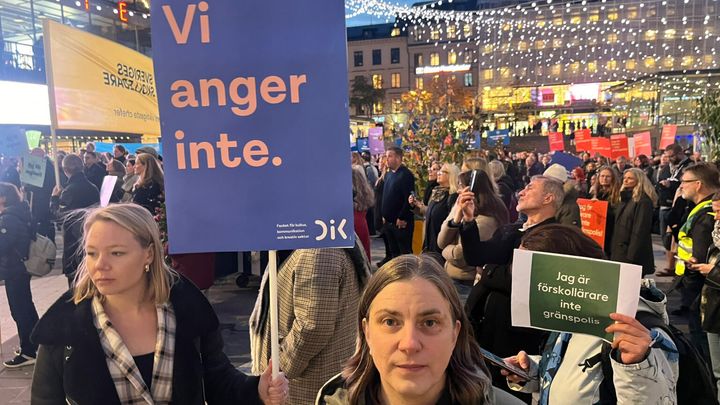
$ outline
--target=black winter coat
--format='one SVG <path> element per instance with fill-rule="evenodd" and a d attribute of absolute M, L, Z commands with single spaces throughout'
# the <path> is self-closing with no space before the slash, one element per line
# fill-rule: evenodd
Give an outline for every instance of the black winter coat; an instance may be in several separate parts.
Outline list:
<path fill-rule="evenodd" d="M 59 197 L 52 197 L 51 202 L 51 209 L 63 222 L 63 272 L 66 274 L 73 274 L 79 265 L 80 259 L 77 255 L 77 248 L 80 242 L 82 235 L 82 223 L 81 216 L 73 211 L 87 208 L 94 205 L 99 204 L 99 191 L 93 184 L 88 181 L 84 173 L 78 173 L 69 178 L 67 186 L 63 190 Z"/>
<path fill-rule="evenodd" d="M 638 202 L 633 201 L 629 192 L 623 192 L 622 200 L 615 212 L 615 221 L 611 245 L 611 260 L 621 262 L 642 265 L 643 276 L 654 272 L 654 258 L 651 239 L 653 212 L 653 203 L 647 195 L 643 194 Z"/>
<path fill-rule="evenodd" d="M 423 252 L 434 252 L 442 254 L 442 249 L 438 248 L 437 239 L 443 223 L 447 218 L 458 197 L 458 193 L 451 193 L 453 194 L 448 194 L 441 200 L 437 202 L 429 201 L 425 215 L 425 221 L 423 247 Z"/>
<path fill-rule="evenodd" d="M 713 263 L 714 265 L 711 271 L 706 275 L 705 282 L 701 295 L 700 307 L 701 313 L 702 329 L 711 333 L 720 333 L 720 259 L 720 250 L 713 245 L 710 249 L 704 263 Z"/>
<path fill-rule="evenodd" d="M 414 217 L 413 213 L 408 202 L 408 198 L 415 189 L 415 178 L 411 171 L 405 166 L 401 166 L 394 172 L 390 171 L 385 174 L 382 198 L 381 213 L 386 222 L 393 224 L 399 219 L 408 222 L 414 221 Z"/>
<path fill-rule="evenodd" d="M 0 214 L 0 279 L 4 280 L 8 278 L 26 273 L 26 268 L 22 260 L 27 256 L 31 240 L 33 236 L 31 229 L 31 216 L 29 206 L 24 201 L 21 204 L 8 207 Z"/>
<path fill-rule="evenodd" d="M 94 325 L 90 299 L 75 305 L 71 300 L 71 293 L 67 292 L 58 299 L 41 319 L 32 334 L 32 341 L 40 345 L 33 379 L 31 404 L 36 405 L 63 405 L 67 403 L 81 405 L 108 405 L 119 404 L 117 393 L 106 364 L 106 358 Z M 176 341 L 173 371 L 172 400 L 173 405 L 204 405 L 203 394 L 208 404 L 261 404 L 258 392 L 259 377 L 250 377 L 235 369 L 223 352 L 223 343 L 219 328 L 219 321 L 208 301 L 194 285 L 185 279 L 181 279 L 172 288 L 170 298 L 176 317 Z"/>
<path fill-rule="evenodd" d="M 132 202 L 146 208 L 152 215 L 156 214 L 156 209 L 159 208 L 164 199 L 164 191 L 162 186 L 154 181 L 149 184 L 134 188 Z"/>
<path fill-rule="evenodd" d="M 104 178 L 107 175 L 107 171 L 103 165 L 96 163 L 89 167 L 85 168 L 84 172 L 88 180 L 99 190 L 101 189 Z"/>

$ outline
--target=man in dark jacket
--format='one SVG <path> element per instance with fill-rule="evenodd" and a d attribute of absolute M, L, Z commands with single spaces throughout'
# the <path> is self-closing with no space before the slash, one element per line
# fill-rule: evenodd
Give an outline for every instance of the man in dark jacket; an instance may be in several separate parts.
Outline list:
<path fill-rule="evenodd" d="M 666 260 L 667 266 L 663 269 L 656 272 L 655 276 L 670 276 L 674 275 L 674 254 L 671 248 L 672 242 L 672 234 L 668 232 L 668 218 L 671 211 L 676 190 L 670 187 L 663 186 L 663 184 L 670 184 L 667 182 L 663 182 L 671 177 L 671 170 L 675 169 L 670 165 L 668 156 L 664 153 L 660 159 L 660 165 L 655 169 L 653 182 L 658 198 L 658 207 L 659 232 L 666 254 Z"/>
<path fill-rule="evenodd" d="M 63 236 L 64 240 L 63 255 L 63 270 L 70 286 L 81 258 L 76 254 L 82 235 L 82 218 L 75 210 L 86 208 L 99 203 L 99 189 L 89 181 L 83 172 L 83 162 L 78 155 L 67 155 L 63 161 L 63 170 L 68 177 L 68 185 L 63 189 L 55 186 L 51 200 L 51 209 L 56 215 L 63 220 Z"/>
<path fill-rule="evenodd" d="M 126 160 L 128 152 L 124 146 L 120 144 L 116 144 L 113 148 L 113 158 L 118 161 L 124 165 L 126 164 Z"/>
<path fill-rule="evenodd" d="M 510 269 L 514 249 L 518 248 L 525 231 L 531 228 L 557 222 L 555 216 L 564 199 L 563 184 L 557 179 L 544 176 L 534 176 L 526 187 L 519 194 L 517 209 L 528 217 L 524 224 L 509 224 L 497 229 L 490 240 L 481 241 L 474 216 L 475 204 L 474 193 L 465 191 L 457 198 L 463 210 L 463 224 L 448 224 L 460 228 L 460 237 L 465 261 L 468 265 L 484 267 L 481 281 L 474 287 L 465 307 L 475 330 L 475 336 L 480 346 L 502 357 L 509 357 L 522 350 L 538 354 L 541 342 L 547 334 L 536 330 L 512 327 L 510 298 L 512 274 Z M 491 371 L 495 385 L 503 388 L 507 387 L 504 376 L 496 368 Z M 506 390 L 527 400 L 527 394 L 519 394 L 508 389 Z"/>
<path fill-rule="evenodd" d="M 387 237 L 390 250 L 387 256 L 391 259 L 400 255 L 412 253 L 412 239 L 414 227 L 414 217 L 408 202 L 408 198 L 415 189 L 415 176 L 402 164 L 403 152 L 400 147 L 391 147 L 386 151 L 387 164 L 390 170 L 384 177 L 384 182 L 381 207 L 384 224 L 384 231 Z M 379 265 L 385 264 L 381 262 Z"/>
<path fill-rule="evenodd" d="M 674 198 L 669 211 L 666 215 L 666 230 L 669 228 L 675 242 L 677 240 L 680 227 L 684 222 L 684 216 L 688 207 L 688 202 L 680 196 L 675 198 L 676 192 L 679 187 L 682 174 L 684 169 L 689 166 L 692 162 L 684 153 L 682 147 L 677 144 L 672 144 L 665 147 L 664 155 L 669 161 L 670 176 L 663 180 L 659 181 L 658 186 L 662 192 Z M 658 276 L 673 276 L 673 271 L 662 271 L 657 273 Z"/>
<path fill-rule="evenodd" d="M 687 262 L 698 262 L 703 260 L 712 244 L 712 235 L 715 219 L 712 215 L 712 197 L 720 188 L 720 173 L 713 166 L 701 163 L 689 166 L 684 170 L 679 188 L 682 198 L 692 203 L 694 207 L 685 218 L 685 222 L 679 231 L 678 246 L 678 256 L 681 260 L 677 260 L 675 272 L 682 277 L 680 281 L 681 289 L 681 313 L 685 313 L 689 316 L 688 324 L 692 340 L 699 349 L 709 358 L 709 352 L 707 339 L 701 325 L 699 305 L 697 301 L 705 281 L 703 275 L 685 264 Z"/>
<path fill-rule="evenodd" d="M 23 260 L 28 254 L 32 236 L 30 209 L 26 202 L 22 201 L 20 193 L 16 187 L 9 183 L 0 183 L 0 276 L 5 282 L 5 287 L 11 314 L 16 324 L 20 341 L 20 352 L 12 359 L 4 362 L 5 367 L 12 368 L 35 364 L 37 346 L 31 342 L 30 335 L 38 320 L 38 316 L 33 302 L 30 286 L 31 276 L 27 273 Z"/>
<path fill-rule="evenodd" d="M 692 162 L 684 153 L 682 147 L 677 144 L 672 144 L 667 146 L 664 153 L 668 157 L 671 167 L 671 176 L 659 184 L 665 187 L 670 188 L 674 193 L 679 187 L 684 169 L 688 167 Z M 668 218 L 668 224 L 676 241 L 680 227 L 684 222 L 684 217 L 685 211 L 688 206 L 688 201 L 680 196 L 674 200 L 672 208 Z"/>
<path fill-rule="evenodd" d="M 99 162 L 99 158 L 95 152 L 91 152 L 87 151 L 84 156 L 84 163 L 85 167 L 84 171 L 85 175 L 90 182 L 99 190 L 101 189 L 104 178 L 107 174 L 106 168 Z"/>

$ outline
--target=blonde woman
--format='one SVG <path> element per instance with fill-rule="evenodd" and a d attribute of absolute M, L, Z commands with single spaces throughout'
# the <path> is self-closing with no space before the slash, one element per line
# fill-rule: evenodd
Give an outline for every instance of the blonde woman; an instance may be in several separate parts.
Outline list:
<path fill-rule="evenodd" d="M 85 219 L 82 245 L 85 255 L 77 272 L 75 288 L 56 301 L 39 322 L 32 335 L 32 340 L 40 345 L 33 378 L 31 403 L 35 405 L 66 404 L 207 404 L 248 403 L 282 404 L 287 397 L 288 382 L 284 375 L 272 382 L 270 367 L 259 377 L 250 377 L 235 369 L 224 354 L 218 319 L 206 298 L 193 284 L 170 269 L 164 262 L 159 230 L 150 213 L 144 208 L 134 204 L 113 205 L 93 211 Z"/>
<path fill-rule="evenodd" d="M 415 213 L 425 217 L 425 222 L 423 248 L 423 252 L 431 252 L 442 253 L 442 249 L 438 246 L 437 239 L 443 223 L 448 216 L 457 199 L 457 192 L 459 169 L 456 165 L 449 163 L 444 163 L 437 173 L 437 185 L 433 190 L 427 206 L 411 195 L 408 200 Z"/>
<path fill-rule="evenodd" d="M 161 204 L 164 200 L 164 174 L 159 162 L 155 157 L 148 153 L 142 153 L 137 156 L 134 168 L 136 176 L 138 174 L 138 179 L 133 188 L 133 195 L 132 202 L 146 208 L 151 214 L 155 215 L 155 211 Z"/>
<path fill-rule="evenodd" d="M 623 180 L 620 195 L 621 201 L 615 213 L 615 222 L 613 231 L 611 251 L 611 260 L 639 265 L 643 266 L 643 275 L 654 273 L 654 258 L 651 239 L 653 210 L 657 202 L 657 195 L 650 181 L 642 170 L 637 168 L 626 169 L 623 175 Z"/>

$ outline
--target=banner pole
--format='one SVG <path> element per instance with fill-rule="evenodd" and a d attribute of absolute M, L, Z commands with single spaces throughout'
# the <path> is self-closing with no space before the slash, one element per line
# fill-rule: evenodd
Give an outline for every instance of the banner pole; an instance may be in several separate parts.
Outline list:
<path fill-rule="evenodd" d="M 51 140 L 53 155 L 54 153 L 53 160 L 54 172 L 56 181 L 55 184 L 58 188 L 61 185 L 60 180 L 60 172 L 58 156 L 57 138 L 56 134 L 55 127 L 51 125 Z"/>
<path fill-rule="evenodd" d="M 279 350 L 278 315 L 277 282 L 277 250 L 270 250 L 268 256 L 268 264 L 267 271 L 269 271 L 270 303 L 270 319 L 271 341 L 271 358 L 273 367 L 272 372 L 272 376 L 273 380 L 277 379 L 280 371 Z"/>
<path fill-rule="evenodd" d="M 58 159 L 58 153 L 56 129 L 58 127 L 57 108 L 57 104 L 55 94 L 53 68 L 53 57 L 51 37 L 51 30 L 50 28 L 51 20 L 45 18 L 42 23 L 43 25 L 43 45 L 45 65 L 46 80 L 50 107 L 50 113 L 51 123 L 50 127 L 51 133 L 51 141 L 53 154 L 54 170 L 56 182 L 55 183 L 58 188 L 61 185 L 60 178 L 60 169 Z"/>

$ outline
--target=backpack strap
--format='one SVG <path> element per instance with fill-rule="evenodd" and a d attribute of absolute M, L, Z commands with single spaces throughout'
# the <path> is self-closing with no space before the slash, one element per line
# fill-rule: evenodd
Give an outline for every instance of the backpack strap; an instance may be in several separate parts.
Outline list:
<path fill-rule="evenodd" d="M 601 352 L 591 358 L 592 359 L 598 357 L 601 364 L 603 376 L 599 389 L 599 400 L 596 404 L 608 405 L 617 403 L 617 396 L 614 384 L 614 375 L 610 358 L 612 348 L 610 344 L 606 342 L 603 342 Z"/>

